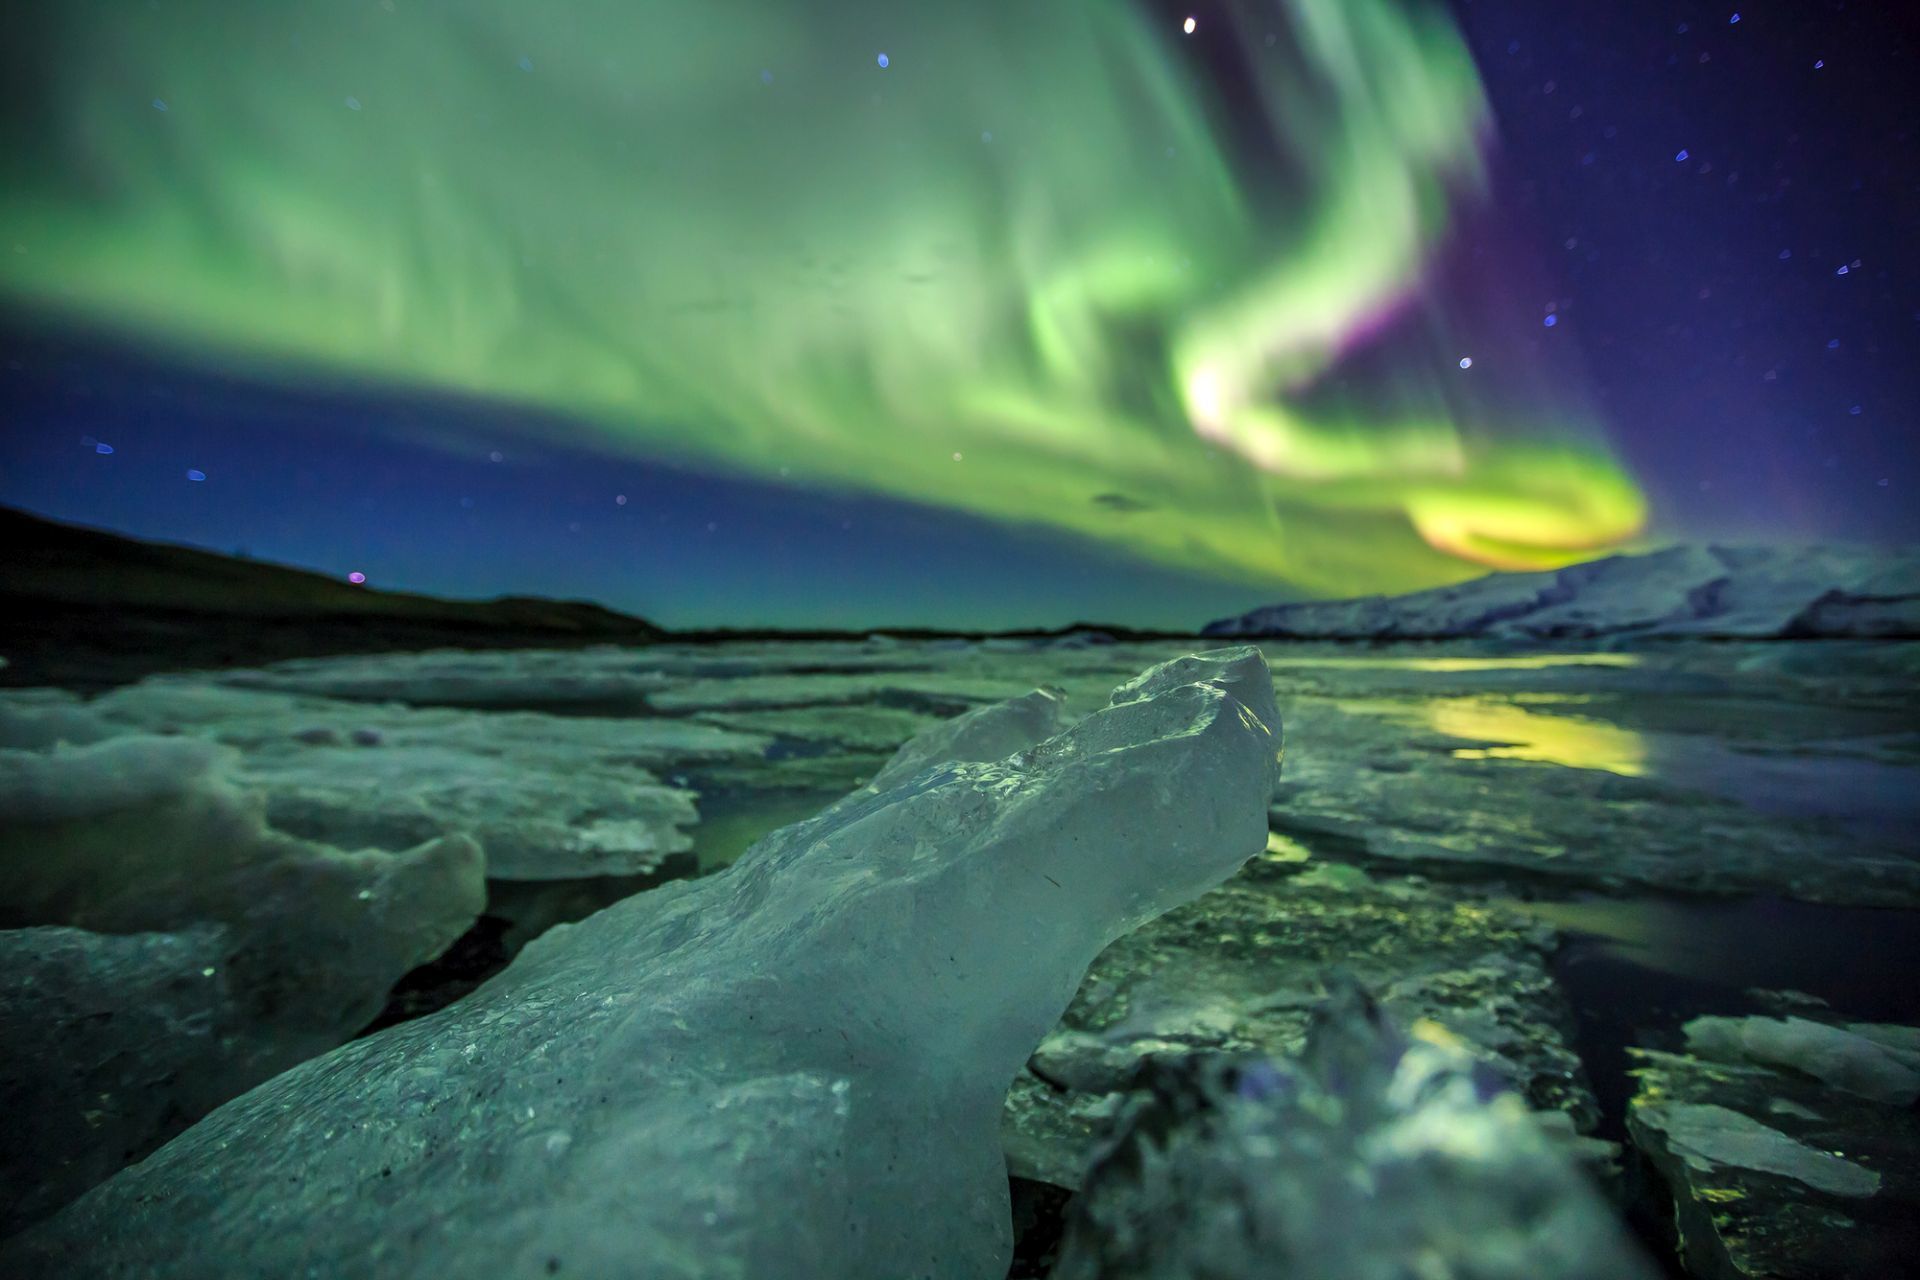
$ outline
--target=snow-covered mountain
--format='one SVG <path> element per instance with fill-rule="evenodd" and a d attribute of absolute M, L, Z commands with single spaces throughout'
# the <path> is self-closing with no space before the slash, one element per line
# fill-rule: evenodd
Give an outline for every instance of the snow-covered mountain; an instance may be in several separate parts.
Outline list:
<path fill-rule="evenodd" d="M 1450 638 L 1473 637 L 1543 640 L 1615 636 L 1792 638 L 1920 636 L 1920 549 L 1884 550 L 1830 547 L 1717 546 L 1683 545 L 1642 555 L 1619 555 L 1552 571 L 1493 574 L 1461 584 L 1404 595 L 1272 605 L 1208 624 L 1202 633 L 1213 636 L 1281 636 L 1330 639 Z"/>

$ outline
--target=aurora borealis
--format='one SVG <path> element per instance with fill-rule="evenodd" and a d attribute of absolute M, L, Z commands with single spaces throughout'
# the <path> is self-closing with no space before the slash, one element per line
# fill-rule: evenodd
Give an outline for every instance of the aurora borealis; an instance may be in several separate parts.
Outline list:
<path fill-rule="evenodd" d="M 1442 9 L 1376 0 L 1298 0 L 1280 7 L 1214 6 L 1202 15 L 1216 63 L 1195 60 L 1176 21 L 1127 5 L 468 4 L 240 6 L 205 0 L 140 8 L 102 2 L 42 5 L 28 110 L 13 114 L 0 207 L 0 286 L 12 304 L 270 380 L 320 376 L 487 398 L 611 457 L 671 458 L 830 491 L 864 492 L 1084 535 L 1144 561 L 1283 590 L 1410 589 L 1504 565 L 1558 564 L 1622 542 L 1641 528 L 1645 504 L 1574 386 L 1525 404 L 1478 396 L 1463 370 L 1445 306 L 1422 287 L 1456 220 L 1480 201 L 1489 124 L 1474 64 Z M 1386 373 L 1343 387 L 1342 363 L 1389 325 L 1403 332 Z"/>

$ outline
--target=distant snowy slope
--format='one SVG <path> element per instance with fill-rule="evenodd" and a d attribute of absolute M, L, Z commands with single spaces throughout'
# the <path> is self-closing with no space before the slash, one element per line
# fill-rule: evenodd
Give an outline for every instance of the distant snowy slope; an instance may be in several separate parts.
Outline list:
<path fill-rule="evenodd" d="M 1539 640 L 1624 635 L 1731 637 L 1920 637 L 1920 549 L 1891 551 L 1851 548 L 1684 545 L 1649 554 L 1615 556 L 1554 571 L 1492 574 L 1466 583 L 1401 596 L 1273 605 L 1208 624 L 1202 633 L 1212 636 L 1287 636 L 1330 639 L 1490 637 Z"/>

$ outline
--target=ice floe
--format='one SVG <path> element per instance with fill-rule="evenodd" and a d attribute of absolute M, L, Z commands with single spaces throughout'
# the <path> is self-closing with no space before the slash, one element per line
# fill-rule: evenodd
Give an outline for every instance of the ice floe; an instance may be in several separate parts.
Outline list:
<path fill-rule="evenodd" d="M 1277 774 L 1278 720 L 1259 654 L 1244 649 L 1168 665 L 1121 690 L 1114 704 L 997 762 L 942 761 L 932 750 L 888 790 L 857 792 L 819 816 L 770 835 L 724 873 L 639 895 L 532 942 L 506 972 L 451 1008 L 337 1049 L 259 1086 L 8 1246 L 3 1264 L 17 1275 L 297 1273 L 309 1268 L 371 1276 L 521 1273 L 989 1278 L 1004 1276 L 1010 1248 L 1006 1173 L 997 1128 L 1007 1083 L 1066 1006 L 1088 963 L 1115 936 L 1206 890 L 1266 844 L 1265 808 Z"/>

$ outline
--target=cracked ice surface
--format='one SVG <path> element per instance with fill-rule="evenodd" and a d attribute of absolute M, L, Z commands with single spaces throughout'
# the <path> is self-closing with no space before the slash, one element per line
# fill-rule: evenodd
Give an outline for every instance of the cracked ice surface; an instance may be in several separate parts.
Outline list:
<path fill-rule="evenodd" d="M 17 720 L 58 721 L 70 738 L 90 719 L 93 738 L 129 732 L 176 735 L 218 742 L 239 752 L 233 776 L 266 794 L 269 823 L 282 831 L 343 846 L 403 849 L 444 834 L 466 833 L 484 848 L 490 878 L 536 880 L 631 874 L 652 870 L 668 855 L 686 850 L 698 816 L 691 790 L 666 783 L 653 770 L 760 759 L 768 738 L 684 720 L 630 720 L 361 704 L 216 685 L 197 678 L 162 678 L 127 687 L 82 705 L 26 704 L 13 712 Z"/>
<path fill-rule="evenodd" d="M 1010 1092 L 1002 1132 L 1013 1174 L 1077 1189 L 1102 1123 L 1133 1089 L 1142 1066 L 1164 1067 L 1209 1054 L 1257 1054 L 1279 1060 L 1298 1055 L 1323 989 L 1345 977 L 1366 982 L 1379 992 L 1385 1010 L 1404 1024 L 1445 1029 L 1483 1068 L 1569 1133 L 1591 1131 L 1600 1117 L 1579 1060 L 1571 1050 L 1572 1017 L 1546 969 L 1556 936 L 1515 913 L 1458 892 L 1370 876 L 1353 868 L 1280 861 L 1270 855 L 1253 861 L 1229 882 L 1118 940 L 1095 961 L 1059 1028 L 1047 1037 Z"/>
<path fill-rule="evenodd" d="M 1088 964 L 1113 937 L 1215 885 L 1266 843 L 1266 805 L 1277 776 L 1278 720 L 1259 653 L 1234 649 L 1168 664 L 1123 687 L 1109 707 L 997 761 L 958 761 L 933 749 L 884 789 L 857 792 L 817 817 L 771 834 L 724 873 L 637 896 L 534 941 L 505 973 L 456 1006 L 309 1061 L 244 1096 L 9 1247 L 13 1274 L 197 1276 L 238 1268 L 265 1274 L 352 1269 L 367 1276 L 577 1274 L 1001 1277 L 1010 1252 L 1006 1174 L 996 1129 L 1007 1084 L 1066 1006 Z M 963 730 L 944 749 L 962 754 L 977 734 Z"/>
<path fill-rule="evenodd" d="M 1528 882 L 1555 892 L 1644 889 L 1720 894 L 1766 892 L 1813 901 L 1901 906 L 1920 901 L 1920 870 L 1909 835 L 1920 812 L 1920 740 L 1911 731 L 1920 645 L 1869 647 L 1808 642 L 1798 646 L 1714 645 L 1635 653 L 1508 653 L 1487 645 L 1381 651 L 1292 644 L 1268 650 L 1297 748 L 1272 823 L 1323 858 L 1452 880 Z M 384 844 L 428 833 L 437 760 L 424 757 L 407 788 L 362 786 L 379 753 L 357 750 L 355 730 L 375 729 L 389 746 L 444 747 L 495 784 L 459 793 L 457 776 L 446 780 L 501 876 L 586 876 L 645 866 L 688 842 L 687 791 L 699 792 L 698 848 L 735 815 L 778 795 L 780 821 L 823 804 L 870 777 L 894 747 L 923 728 L 1042 684 L 1062 689 L 1068 707 L 1098 705 L 1118 681 L 1171 654 L 1166 643 L 1077 645 L 1041 640 L 668 644 L 578 652 L 433 653 L 317 660 L 139 686 L 99 701 L 182 699 L 188 685 L 234 701 L 217 733 L 236 742 L 246 696 L 264 707 L 309 706 L 312 723 L 279 724 L 260 744 L 299 788 L 319 793 L 312 813 L 293 794 L 274 801 L 307 834 L 324 835 L 320 820 L 385 828 Z M 336 752 L 293 753 L 288 734 L 327 726 L 339 737 Z M 601 785 L 628 758 L 635 769 L 628 816 Z M 577 837 L 573 828 L 618 815 L 644 826 Z M 148 729 L 166 724 L 158 706 L 136 717 Z M 408 708 L 345 700 L 400 697 Z M 476 828 L 495 819 L 497 841 Z"/>
<path fill-rule="evenodd" d="M 841 643 L 734 643 L 723 647 L 662 645 L 555 650 L 464 651 L 451 650 L 294 660 L 264 669 L 223 673 L 218 679 L 231 686 L 332 697 L 343 700 L 495 708 L 533 707 L 636 708 L 645 705 L 649 695 L 691 679 L 727 680 L 797 671 L 816 673 L 908 670 L 917 664 L 894 650 Z"/>

